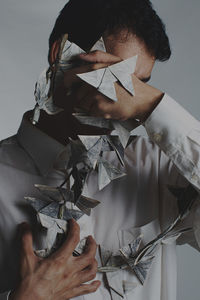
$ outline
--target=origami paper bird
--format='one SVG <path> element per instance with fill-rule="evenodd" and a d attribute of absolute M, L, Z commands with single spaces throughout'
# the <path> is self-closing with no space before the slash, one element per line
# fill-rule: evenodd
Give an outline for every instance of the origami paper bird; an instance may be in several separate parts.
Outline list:
<path fill-rule="evenodd" d="M 58 202 L 55 202 L 51 200 L 50 201 L 46 200 L 43 200 L 35 198 L 29 197 L 25 197 L 25 198 L 29 203 L 36 211 L 38 213 L 43 214 L 52 218 L 65 220 L 66 221 L 71 220 L 69 219 L 73 218 L 76 220 L 78 220 L 84 213 L 81 211 L 73 209 L 68 209 L 62 204 Z M 62 213 L 62 217 L 61 215 Z"/>
<path fill-rule="evenodd" d="M 135 71 L 136 64 L 137 60 L 137 56 L 134 56 L 123 61 L 101 69 L 85 73 L 79 74 L 77 74 L 78 77 L 87 83 L 91 85 L 96 88 L 100 92 L 106 96 L 110 99 L 114 101 L 117 101 L 117 97 L 114 83 L 118 81 L 119 81 L 124 88 L 132 95 L 134 96 L 135 94 L 131 74 L 133 74 Z"/>
<path fill-rule="evenodd" d="M 73 59 L 78 54 L 86 52 L 75 44 L 68 41 L 67 39 L 67 35 L 64 35 L 61 45 L 54 71 L 49 68 L 42 72 L 36 84 L 35 93 L 36 104 L 34 112 L 33 121 L 34 124 L 38 122 L 40 114 L 40 110 L 45 110 L 49 114 L 57 114 L 63 110 L 55 105 L 53 101 L 53 92 L 60 81 L 63 77 L 64 72 L 76 66 L 76 60 Z M 134 91 L 131 74 L 134 73 L 137 60 L 137 56 L 133 57 L 104 69 L 77 75 L 89 83 L 89 81 L 94 80 L 93 85 L 109 97 L 115 101 L 117 101 L 114 82 L 119 81 L 127 91 L 134 95 Z M 123 146 L 125 147 L 127 143 L 127 140 L 130 136 L 130 130 L 120 122 L 118 126 L 117 120 L 111 127 L 120 133 L 120 138 Z M 93 47 L 92 50 L 97 50 L 106 51 L 102 37 Z M 132 130 L 139 125 L 135 126 L 130 129 Z M 96 79 L 93 78 L 95 73 Z M 89 76 L 90 79 L 85 78 Z"/>
<path fill-rule="evenodd" d="M 115 130 L 118 136 L 123 147 L 126 148 L 126 147 L 131 136 L 131 132 L 137 127 L 140 125 L 139 121 L 137 120 L 129 120 L 125 121 L 111 120 L 113 119 L 108 120 L 103 118 L 97 117 L 88 116 L 86 113 L 73 113 L 74 116 L 80 123 L 92 126 L 106 129 Z"/>
<path fill-rule="evenodd" d="M 71 210 L 67 209 L 68 212 L 67 217 L 69 213 L 73 215 L 71 216 L 76 219 L 82 216 L 82 213 L 85 213 L 86 215 L 90 215 L 92 209 L 101 203 L 97 200 L 95 200 L 85 196 L 81 195 L 76 203 L 75 202 L 74 195 L 74 191 L 63 188 L 57 187 L 51 187 L 49 186 L 36 184 L 35 186 L 41 193 L 49 198 L 46 202 L 47 204 L 48 202 L 47 208 L 50 210 L 52 206 L 58 205 L 58 206 L 68 202 L 72 203 L 78 207 L 81 211 L 81 215 L 79 211 L 72 212 Z M 46 200 L 41 200 L 37 201 L 32 201 L 31 204 L 37 205 L 33 207 L 37 209 L 41 209 L 40 203 L 40 201 L 42 206 L 45 201 Z M 46 206 L 44 210 L 46 211 Z"/>
<path fill-rule="evenodd" d="M 81 160 L 87 164 L 87 159 L 89 160 L 91 167 L 91 168 L 95 169 L 96 165 L 100 155 L 101 151 L 103 151 L 103 139 L 99 136 L 78 136 L 81 142 L 84 147 L 84 149 L 82 153 L 82 158 L 84 155 L 85 159 L 83 158 Z"/>
<path fill-rule="evenodd" d="M 36 253 L 42 257 L 46 257 L 60 245 L 58 241 L 58 234 L 64 234 L 67 229 L 67 221 L 73 218 L 76 220 L 80 219 L 84 214 L 90 215 L 91 209 L 97 206 L 101 202 L 89 198 L 84 196 L 80 196 L 76 204 L 76 206 L 81 210 L 73 209 L 74 201 L 74 195 L 73 191 L 69 190 L 59 187 L 58 188 L 49 186 L 41 185 L 36 184 L 35 186 L 45 197 L 45 199 L 39 199 L 31 197 L 25 197 L 29 204 L 34 208 L 37 213 L 38 220 L 43 227 L 47 229 L 47 233 L 46 238 L 47 249 L 40 250 Z M 71 208 L 67 207 L 67 203 L 71 203 Z"/>
<path fill-rule="evenodd" d="M 101 153 L 105 151 L 115 151 L 119 159 L 120 163 L 124 166 L 123 157 L 124 153 L 124 149 L 119 141 L 118 137 L 106 136 L 79 136 L 81 144 L 77 141 L 72 141 L 72 154 L 70 164 L 71 168 L 75 165 L 77 169 L 74 168 L 73 176 L 75 180 L 74 190 L 81 192 L 84 185 L 84 177 L 82 181 L 80 178 L 80 172 L 84 169 L 85 165 L 90 167 L 92 170 L 97 168 L 98 172 L 98 182 L 99 190 L 103 189 L 103 188 L 113 180 L 125 176 L 126 174 L 114 166 L 103 159 Z"/>
<path fill-rule="evenodd" d="M 110 252 L 103 249 L 101 249 L 101 255 L 102 267 L 99 267 L 98 271 L 106 274 L 109 283 L 109 273 L 112 272 L 118 272 L 116 271 L 127 269 L 127 265 L 131 269 L 132 269 L 140 282 L 143 285 L 146 279 L 153 260 L 155 252 L 158 246 L 161 246 L 161 244 L 168 244 L 172 243 L 181 235 L 192 230 L 192 228 L 177 228 L 178 224 L 179 225 L 189 212 L 198 194 L 194 188 L 190 185 L 185 188 L 169 187 L 170 189 L 177 198 L 179 209 L 179 215 L 170 226 L 169 226 L 155 238 L 147 244 L 141 248 L 142 237 L 140 236 L 127 246 L 122 248 L 119 250 L 121 257 L 119 255 L 115 256 Z M 198 242 L 199 240 L 200 225 L 199 218 L 196 224 L 196 233 L 198 236 Z M 119 295 L 120 293 L 119 288 L 117 291 Z M 115 286 L 112 290 L 116 290 Z M 198 216 L 200 214 L 198 211 Z"/>
<path fill-rule="evenodd" d="M 147 276 L 149 270 L 151 266 L 154 256 L 150 255 L 149 252 L 145 254 L 145 255 L 138 263 L 135 256 L 136 254 L 139 250 L 142 239 L 142 238 L 140 235 L 135 241 L 128 245 L 128 247 L 123 247 L 125 248 L 120 249 L 120 251 L 123 256 L 125 260 L 129 266 L 134 272 L 141 283 L 143 285 Z"/>
<path fill-rule="evenodd" d="M 162 232 L 154 239 L 151 241 L 144 247 L 138 251 L 137 256 L 137 257 L 134 263 L 137 263 L 143 259 L 147 254 L 148 253 L 154 251 L 154 248 L 158 245 L 165 244 L 169 244 L 175 242 L 180 236 L 181 235 L 192 230 L 192 228 L 190 227 L 184 228 L 180 228 L 178 227 L 190 211 L 196 199 L 198 194 L 196 190 L 194 189 L 192 185 L 190 185 L 185 188 L 181 188 L 172 186 L 168 186 L 168 188 L 172 194 L 176 197 L 178 205 L 179 213 L 176 219 Z"/>
<path fill-rule="evenodd" d="M 56 106 L 53 102 L 53 97 L 49 95 L 49 92 L 51 81 L 50 82 L 51 74 L 47 71 L 49 70 L 44 70 L 41 74 L 36 84 L 35 88 L 35 92 L 34 92 L 36 103 L 33 120 L 36 122 L 38 122 L 40 114 L 40 110 L 43 110 L 47 112 L 48 114 L 53 115 L 63 111 L 63 109 Z"/>
<path fill-rule="evenodd" d="M 45 110 L 48 114 L 53 115 L 63 111 L 63 109 L 58 107 L 54 104 L 53 97 L 53 93 L 57 85 L 61 82 L 65 72 L 68 70 L 73 68 L 77 66 L 77 62 L 74 58 L 78 55 L 86 52 L 75 44 L 70 42 L 66 33 L 62 40 L 60 50 L 58 54 L 57 60 L 55 64 L 53 69 L 49 67 L 43 71 L 39 77 L 35 87 L 35 96 L 36 104 L 34 112 L 33 121 L 34 124 L 38 122 L 40 115 L 40 110 Z M 106 51 L 104 45 L 102 37 L 93 47 L 91 50 L 97 50 Z"/>
<path fill-rule="evenodd" d="M 96 259 L 101 261 L 102 267 L 98 267 L 98 272 L 104 273 L 110 289 L 111 294 L 116 293 L 113 296 L 114 299 L 123 298 L 125 292 L 133 290 L 138 284 L 135 282 L 124 282 L 122 277 L 121 270 L 125 270 L 128 269 L 133 271 L 133 276 L 134 274 L 143 285 L 145 281 L 149 271 L 154 257 L 148 253 L 141 261 L 135 263 L 135 259 L 136 255 L 139 250 L 142 240 L 142 236 L 140 236 L 125 247 L 121 248 L 117 254 L 113 255 L 111 251 L 109 251 L 100 246 L 99 247 L 99 257 Z"/>
<path fill-rule="evenodd" d="M 43 253 L 43 255 L 48 255 L 56 249 L 57 235 L 66 233 L 67 229 L 67 222 L 64 220 L 59 219 L 50 217 L 50 216 L 40 213 L 39 212 L 37 216 L 39 221 L 42 226 L 43 227 L 47 229 L 46 242 L 47 247 L 46 251 L 44 248 Z"/>
<path fill-rule="evenodd" d="M 98 184 L 99 190 L 101 190 L 106 186 L 113 180 L 126 176 L 126 174 L 117 168 L 112 165 L 102 158 L 103 159 L 99 159 L 98 164 Z"/>
<path fill-rule="evenodd" d="M 100 136 L 78 136 L 85 148 L 86 148 L 89 159 L 95 159 L 94 163 L 93 168 L 95 168 L 97 162 L 100 154 L 101 152 L 114 151 L 115 151 L 121 165 L 124 166 L 124 149 L 118 137 L 119 136 L 109 136 L 104 135 Z"/>

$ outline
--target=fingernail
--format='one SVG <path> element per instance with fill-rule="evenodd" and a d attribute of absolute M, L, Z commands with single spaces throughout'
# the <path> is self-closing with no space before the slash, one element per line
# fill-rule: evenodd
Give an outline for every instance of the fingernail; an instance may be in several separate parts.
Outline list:
<path fill-rule="evenodd" d="M 18 225 L 20 228 L 27 228 L 28 227 L 28 223 L 27 222 L 23 222 Z"/>
<path fill-rule="evenodd" d="M 86 239 L 86 245 L 90 244 L 89 243 L 89 239 L 93 238 L 90 234 Z"/>
<path fill-rule="evenodd" d="M 22 230 L 26 230 L 29 229 L 29 224 L 26 222 L 21 222 L 23 223 L 19 224 L 19 228 Z"/>
<path fill-rule="evenodd" d="M 23 222 L 19 224 L 18 227 L 18 232 L 19 234 L 23 234 L 25 231 L 29 229 L 29 224 L 27 222 Z"/>
<path fill-rule="evenodd" d="M 105 119 L 111 119 L 111 115 L 110 114 L 106 114 L 105 117 Z"/>
<path fill-rule="evenodd" d="M 67 221 L 70 223 L 74 223 L 76 221 L 72 218 Z"/>
<path fill-rule="evenodd" d="M 95 281 L 91 284 L 97 285 L 95 286 L 100 286 L 101 285 L 101 281 L 97 280 L 99 281 Z"/>

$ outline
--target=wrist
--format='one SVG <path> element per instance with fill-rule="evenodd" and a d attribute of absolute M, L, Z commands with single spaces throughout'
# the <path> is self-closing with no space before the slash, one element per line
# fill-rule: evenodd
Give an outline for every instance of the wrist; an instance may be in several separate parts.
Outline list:
<path fill-rule="evenodd" d="M 32 290 L 29 290 L 28 285 L 23 283 L 21 283 L 15 290 L 11 291 L 9 295 L 8 300 L 28 300 L 26 299 L 33 300 L 40 300 L 40 298 L 36 296 Z"/>
<path fill-rule="evenodd" d="M 142 105 L 142 102 L 138 111 L 138 113 L 136 118 L 140 120 L 141 123 L 145 122 L 146 120 L 157 106 L 163 98 L 164 94 L 164 93 L 156 89 L 155 88 L 155 93 L 151 95 L 150 99 L 144 103 Z"/>

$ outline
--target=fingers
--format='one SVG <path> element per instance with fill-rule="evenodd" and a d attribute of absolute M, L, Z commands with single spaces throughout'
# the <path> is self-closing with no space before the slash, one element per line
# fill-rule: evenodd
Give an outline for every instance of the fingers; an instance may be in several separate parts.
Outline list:
<path fill-rule="evenodd" d="M 113 64 L 121 61 L 122 59 L 119 57 L 113 55 L 109 53 L 97 50 L 88 53 L 79 55 L 80 59 L 86 62 L 95 63 L 102 63 Z"/>
<path fill-rule="evenodd" d="M 84 109 L 85 111 L 89 111 L 91 106 L 94 101 L 92 95 L 96 93 L 96 89 L 88 84 L 87 84 L 83 82 L 81 86 L 77 91 L 73 94 L 75 107 Z"/>
<path fill-rule="evenodd" d="M 72 88 L 77 86 L 75 85 L 83 81 L 76 74 L 80 74 L 98 70 L 99 69 L 108 67 L 108 66 L 121 61 L 121 58 L 115 56 L 111 54 L 96 50 L 98 51 L 94 51 L 87 54 L 80 54 L 80 55 L 76 57 L 81 61 L 85 63 L 80 66 L 67 71 L 64 76 L 64 84 L 65 88 L 74 90 L 74 88 Z"/>
<path fill-rule="evenodd" d="M 87 65 L 83 65 L 79 67 L 77 67 L 67 71 L 64 76 L 64 84 L 66 88 L 71 88 L 74 84 L 82 82 L 82 80 L 76 75 L 79 74 L 86 73 L 88 72 L 95 71 L 99 69 L 107 67 L 110 64 L 106 63 L 88 63 Z"/>
<path fill-rule="evenodd" d="M 99 93 L 100 94 L 96 95 L 96 99 L 91 99 L 93 100 L 92 105 L 91 105 L 89 110 L 89 114 L 95 117 L 102 117 L 108 119 L 113 115 L 114 111 L 116 105 L 115 102 L 114 102 L 108 98 L 107 98 Z"/>
<path fill-rule="evenodd" d="M 111 115 L 109 114 L 113 112 L 114 101 L 111 100 L 99 92 L 93 87 L 87 84 L 83 83 L 81 87 L 74 93 L 75 107 L 83 109 L 85 111 L 93 116 L 106 118 L 106 116 Z"/>
<path fill-rule="evenodd" d="M 74 288 L 68 292 L 69 293 L 65 294 L 65 298 L 62 299 L 64 299 L 68 298 L 68 294 L 70 294 L 70 298 L 76 297 L 79 296 L 86 294 L 88 294 L 96 292 L 99 287 L 100 287 L 101 283 L 100 281 L 95 281 L 90 284 L 84 284 Z"/>
<path fill-rule="evenodd" d="M 53 257 L 55 256 L 56 258 L 61 257 L 63 257 L 63 259 L 67 258 L 72 255 L 73 252 L 80 240 L 80 228 L 77 222 L 73 219 L 72 218 L 69 222 L 69 229 L 66 240 L 65 241 L 59 250 L 58 250 L 51 256 Z"/>
<path fill-rule="evenodd" d="M 34 267 L 36 259 L 37 259 L 34 253 L 33 246 L 33 240 L 31 231 L 30 226 L 26 223 L 22 223 L 19 227 L 19 229 L 22 235 L 21 240 L 21 274 L 23 277 L 25 273 L 31 271 Z"/>
<path fill-rule="evenodd" d="M 95 257 L 96 253 L 97 245 L 95 241 L 92 236 L 87 237 L 86 246 L 84 253 L 78 257 L 77 257 L 75 262 L 78 270 L 82 270 L 87 267 L 95 263 Z"/>
<path fill-rule="evenodd" d="M 80 275 L 81 282 L 79 283 L 83 283 L 93 280 L 96 276 L 97 271 L 98 267 L 98 264 L 96 260 L 97 259 L 94 259 L 92 264 L 87 267 L 87 268 L 82 271 L 81 271 L 79 275 Z"/>
<path fill-rule="evenodd" d="M 88 236 L 86 242 L 86 246 L 85 250 L 83 254 L 83 256 L 92 255 L 90 256 L 95 256 L 97 248 L 97 246 L 96 242 L 92 236 L 90 236 L 92 235 Z"/>

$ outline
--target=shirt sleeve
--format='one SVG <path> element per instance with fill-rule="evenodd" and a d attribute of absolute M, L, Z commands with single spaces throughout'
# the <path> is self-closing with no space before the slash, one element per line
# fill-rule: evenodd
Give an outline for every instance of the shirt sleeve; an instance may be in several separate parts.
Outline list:
<path fill-rule="evenodd" d="M 162 100 L 143 124 L 145 126 L 147 133 L 152 141 L 156 143 L 175 165 L 179 171 L 196 189 L 200 194 L 200 122 L 197 120 L 179 104 L 169 96 L 165 94 Z"/>
<path fill-rule="evenodd" d="M 177 244 L 182 244 L 187 243 L 200 251 L 200 122 L 197 120 L 179 104 L 169 96 L 165 94 L 162 100 L 147 119 L 144 123 L 147 133 L 152 141 L 156 143 L 177 169 L 172 168 L 174 174 L 169 171 L 170 181 L 173 181 L 173 176 L 175 173 L 179 173 L 179 178 L 178 182 L 187 181 L 192 184 L 199 194 L 197 201 L 187 218 L 183 222 L 182 226 L 186 228 L 190 227 L 194 228 L 192 232 L 183 235 L 178 239 Z"/>

